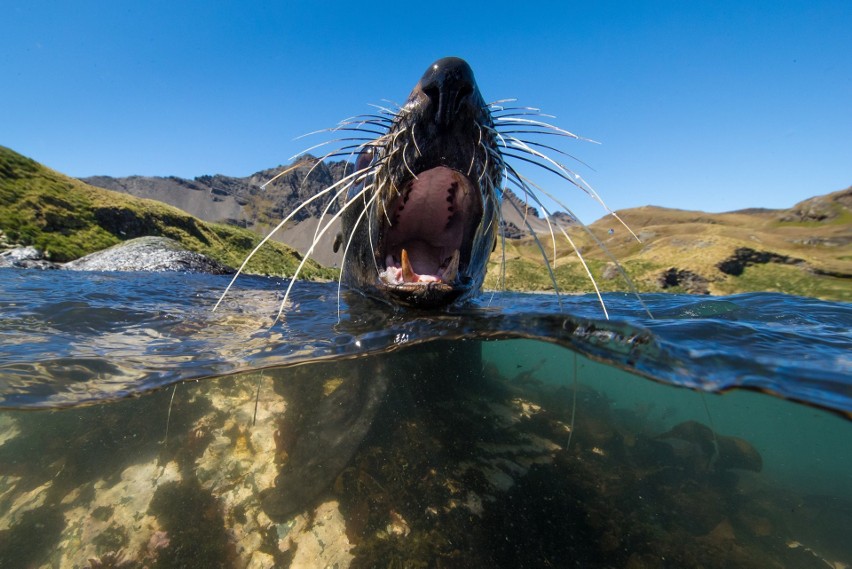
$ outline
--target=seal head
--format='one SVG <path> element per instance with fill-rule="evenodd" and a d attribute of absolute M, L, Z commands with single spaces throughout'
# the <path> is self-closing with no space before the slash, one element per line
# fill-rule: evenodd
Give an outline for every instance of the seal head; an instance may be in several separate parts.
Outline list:
<path fill-rule="evenodd" d="M 362 183 L 352 188 L 349 199 L 358 201 L 349 205 L 343 217 L 343 239 L 352 241 L 352 258 L 344 263 L 342 279 L 347 285 L 392 303 L 420 307 L 438 307 L 471 297 L 481 289 L 487 262 L 496 241 L 500 193 L 503 166 L 490 113 L 480 93 L 470 66 L 463 59 L 448 57 L 431 64 L 394 117 L 388 132 L 366 147 L 357 161 L 356 170 L 367 172 Z"/>

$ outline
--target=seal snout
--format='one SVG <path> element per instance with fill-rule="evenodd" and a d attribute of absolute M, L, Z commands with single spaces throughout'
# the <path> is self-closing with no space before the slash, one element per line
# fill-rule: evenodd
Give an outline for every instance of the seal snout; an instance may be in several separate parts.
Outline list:
<path fill-rule="evenodd" d="M 425 94 L 434 110 L 434 121 L 436 125 L 446 127 L 467 107 L 472 109 L 479 106 L 476 94 L 477 89 L 472 68 L 462 59 L 455 57 L 449 57 L 440 59 L 431 65 L 424 74 L 420 81 L 420 89 Z"/>

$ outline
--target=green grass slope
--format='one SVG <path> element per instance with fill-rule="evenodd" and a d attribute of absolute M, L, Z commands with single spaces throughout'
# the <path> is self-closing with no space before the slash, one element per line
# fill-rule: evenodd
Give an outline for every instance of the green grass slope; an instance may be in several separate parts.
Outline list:
<path fill-rule="evenodd" d="M 650 206 L 620 211 L 619 215 L 639 237 L 639 242 L 610 215 L 590 225 L 589 230 L 621 265 L 639 291 L 646 292 L 658 291 L 724 294 L 759 291 L 774 291 L 833 300 L 852 301 L 852 187 L 841 191 L 809 199 L 787 210 L 758 210 L 717 214 L 676 210 Z M 553 290 L 552 282 L 542 260 L 541 252 L 532 239 L 506 241 L 505 283 L 509 290 Z M 570 232 L 601 289 L 627 291 L 629 287 L 603 249 L 580 228 L 571 228 Z M 594 289 L 576 254 L 563 238 L 557 239 L 554 274 L 560 290 L 567 292 L 589 292 Z M 486 287 L 500 290 L 503 253 L 499 244 L 491 258 Z M 553 245 L 549 235 L 539 235 L 551 263 L 553 259 Z"/>
<path fill-rule="evenodd" d="M 259 243 L 260 237 L 250 231 L 227 225 L 203 222 L 178 209 L 156 201 L 141 199 L 91 186 L 52 170 L 7 148 L 0 146 L 0 229 L 9 241 L 38 248 L 52 261 L 65 262 L 116 244 L 124 240 L 145 236 L 162 236 L 172 238 L 191 250 L 208 256 L 228 266 L 238 267 L 251 250 Z M 252 259 L 246 269 L 249 273 L 291 276 L 302 258 L 295 251 L 279 243 L 268 242 Z M 334 279 L 337 273 L 308 260 L 300 276 L 311 279 Z"/>

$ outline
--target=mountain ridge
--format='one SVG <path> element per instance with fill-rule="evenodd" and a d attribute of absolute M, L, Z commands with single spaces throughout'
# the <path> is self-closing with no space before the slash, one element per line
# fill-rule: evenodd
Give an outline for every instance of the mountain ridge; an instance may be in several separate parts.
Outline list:
<path fill-rule="evenodd" d="M 553 244 L 547 222 L 520 197 L 505 190 L 504 200 L 513 201 L 518 208 L 507 207 L 503 226 L 508 238 L 499 240 L 490 260 L 486 288 L 516 290 L 554 290 L 554 283 L 561 292 L 589 292 L 593 289 L 583 264 L 587 266 L 601 290 L 665 291 L 704 294 L 730 294 L 749 291 L 774 291 L 852 302 L 852 188 L 813 197 L 785 209 L 752 208 L 720 214 L 647 206 L 616 211 L 639 239 L 635 238 L 610 214 L 585 227 L 575 223 L 567 214 L 556 214 L 577 247 L 576 252 L 557 231 Z M 155 179 L 158 186 L 203 203 L 243 203 L 231 225 L 203 222 L 173 206 L 91 186 L 53 171 L 0 146 L 0 230 L 19 243 L 47 247 L 55 258 L 69 259 L 141 234 L 165 235 L 193 244 L 190 248 L 232 266 L 238 265 L 266 231 L 312 195 L 341 178 L 347 163 L 315 164 L 310 157 L 290 166 L 278 166 L 240 179 L 217 175 L 188 181 L 177 178 L 134 177 L 111 180 L 129 191 L 154 191 L 148 180 Z M 313 242 L 325 201 L 318 199 L 301 213 L 299 221 L 281 230 L 280 241 L 290 241 L 305 251 Z M 302 256 L 280 257 L 281 245 L 271 244 L 259 251 L 260 258 L 276 250 L 259 272 L 286 274 L 288 264 Z M 338 226 L 332 225 L 311 256 L 330 267 L 340 261 L 331 256 L 331 242 Z M 321 189 L 302 182 L 312 168 Z M 324 279 L 334 275 L 331 271 L 317 267 L 310 270 Z M 542 264 L 542 249 L 547 253 L 554 280 Z M 634 284 L 624 283 L 615 258 Z M 339 200 L 329 206 L 329 215 L 339 210 Z M 262 188 L 263 183 L 281 174 L 276 180 Z M 254 228 L 254 233 L 235 225 Z M 531 227 L 539 241 L 529 234 Z"/>
<path fill-rule="evenodd" d="M 92 186 L 53 170 L 8 148 L 0 146 L 0 244 L 7 248 L 15 246 L 32 246 L 41 251 L 45 259 L 56 262 L 67 262 L 131 239 L 144 236 L 169 237 L 191 251 L 205 255 L 226 266 L 237 267 L 260 241 L 260 237 L 242 228 L 202 221 L 173 206 L 157 201 L 140 198 Z M 281 244 L 272 244 L 261 249 L 246 267 L 247 272 L 278 275 L 292 274 L 302 258 L 295 251 Z M 330 279 L 334 273 L 309 260 L 302 276 L 309 278 Z"/>

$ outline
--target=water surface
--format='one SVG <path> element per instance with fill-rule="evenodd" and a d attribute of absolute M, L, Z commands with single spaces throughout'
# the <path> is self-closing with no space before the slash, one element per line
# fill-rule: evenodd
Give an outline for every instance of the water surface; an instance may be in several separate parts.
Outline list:
<path fill-rule="evenodd" d="M 275 321 L 283 283 L 273 279 L 245 278 L 215 313 L 210 310 L 228 281 L 203 275 L 37 272 L 0 270 L 0 430 L 0 567 L 311 567 L 315 566 L 534 567 L 837 567 L 852 563 L 847 534 L 852 524 L 852 385 L 852 309 L 849 305 L 775 294 L 754 294 L 717 298 L 676 295 L 644 295 L 645 306 L 625 294 L 604 297 L 613 320 L 605 321 L 595 297 L 487 293 L 473 305 L 438 314 L 392 310 L 356 297 L 343 297 L 338 318 L 336 284 L 298 283 L 293 304 Z"/>

